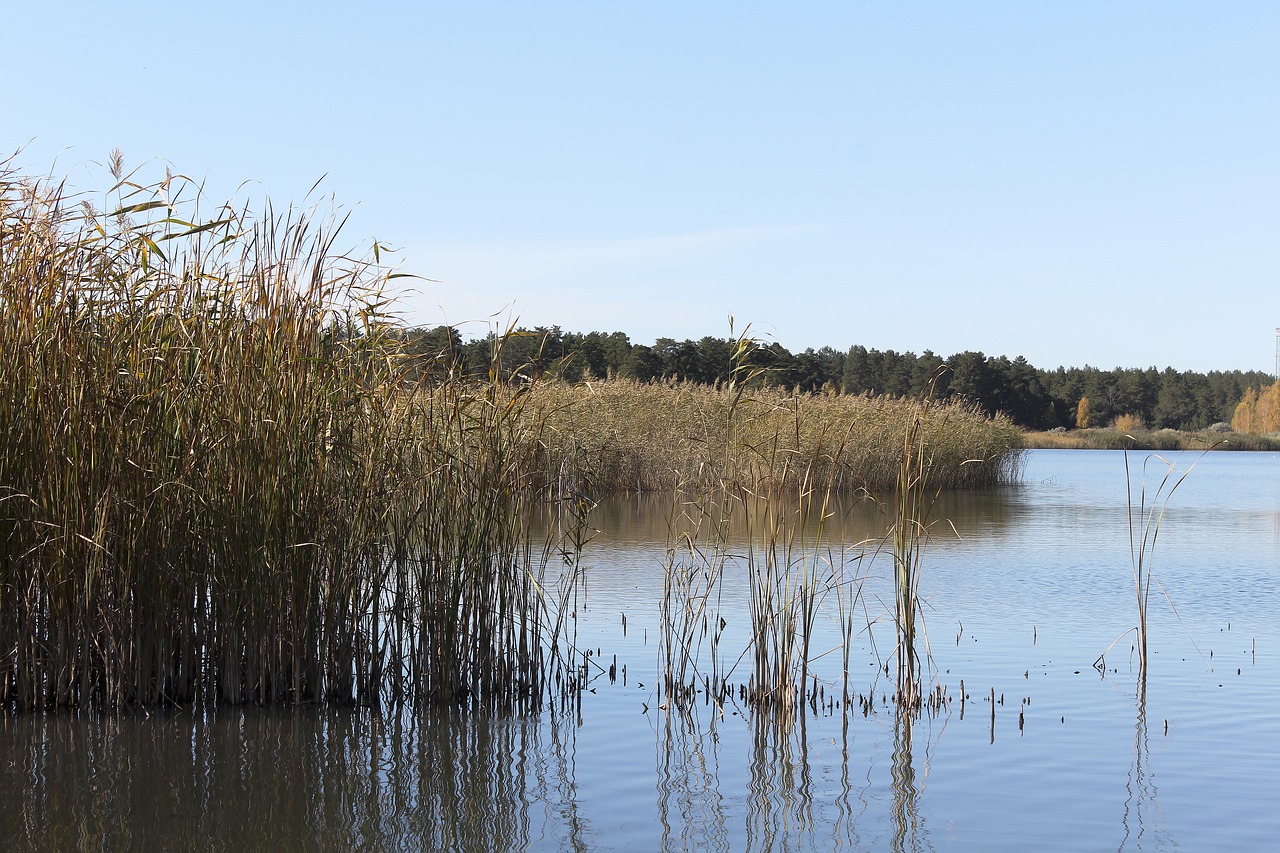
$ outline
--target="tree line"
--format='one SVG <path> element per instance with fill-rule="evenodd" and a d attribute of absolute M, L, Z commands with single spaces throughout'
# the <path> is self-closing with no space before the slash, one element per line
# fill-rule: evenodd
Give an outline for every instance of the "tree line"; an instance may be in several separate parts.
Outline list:
<path fill-rule="evenodd" d="M 755 343 L 746 354 L 747 364 L 760 370 L 755 382 L 805 393 L 889 395 L 895 397 L 920 395 L 943 364 L 950 368 L 939 375 L 932 393 L 939 399 L 961 397 L 974 402 L 990 415 L 1000 411 L 1029 430 L 1109 425 L 1118 419 L 1156 429 L 1200 430 L 1216 423 L 1229 423 L 1246 392 L 1269 384 L 1273 377 L 1261 371 L 1187 371 L 1129 368 L 1059 367 L 1051 371 L 1035 367 L 1022 357 L 990 356 L 972 350 L 942 357 L 926 349 L 923 353 L 884 351 L 853 345 L 845 352 L 826 346 L 794 354 L 778 343 Z M 506 378 L 553 376 L 572 382 L 597 378 L 623 377 L 641 381 L 683 381 L 712 385 L 728 382 L 737 340 L 707 336 L 695 341 L 660 337 L 650 345 L 633 343 L 623 332 L 568 333 L 557 327 L 520 328 L 464 342 L 455 326 L 406 329 L 406 350 L 421 357 L 415 370 L 427 377 L 433 372 L 447 371 L 480 377 L 495 369 Z"/>

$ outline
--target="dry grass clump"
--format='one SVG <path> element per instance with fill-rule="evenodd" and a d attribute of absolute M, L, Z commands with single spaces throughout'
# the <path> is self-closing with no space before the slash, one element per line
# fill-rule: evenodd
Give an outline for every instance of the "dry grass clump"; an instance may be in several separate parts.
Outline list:
<path fill-rule="evenodd" d="M 732 419 L 726 416 L 730 402 L 727 390 L 685 383 L 647 384 L 621 380 L 577 384 L 547 383 L 532 390 L 530 404 L 546 421 L 547 473 L 554 481 L 587 485 L 596 493 L 621 490 L 662 491 L 693 483 L 707 484 L 733 478 L 796 490 L 805 482 L 829 482 L 835 491 L 863 489 L 878 491 L 892 489 L 897 479 L 902 437 L 914 421 L 920 402 L 882 397 L 794 394 L 772 389 L 751 389 L 738 401 Z M 1003 416 L 992 420 L 967 403 L 934 404 L 928 416 L 946 428 L 927 431 L 934 465 L 932 483 L 943 488 L 973 488 L 1008 482 L 1017 477 L 1022 443 L 1020 431 Z"/>
<path fill-rule="evenodd" d="M 377 702 L 383 699 L 524 696 L 541 684 L 549 603 L 537 576 L 549 551 L 529 540 L 530 507 L 541 498 L 533 463 L 539 428 L 506 400 L 458 386 L 408 405 L 399 379 L 403 360 L 382 310 L 387 270 L 333 250 L 337 225 L 294 210 L 261 218 L 224 206 L 210 219 L 179 198 L 193 187 L 178 176 L 144 186 L 124 175 L 117 158 L 106 213 L 51 186 L 0 171 L 0 708 L 208 702 Z"/>

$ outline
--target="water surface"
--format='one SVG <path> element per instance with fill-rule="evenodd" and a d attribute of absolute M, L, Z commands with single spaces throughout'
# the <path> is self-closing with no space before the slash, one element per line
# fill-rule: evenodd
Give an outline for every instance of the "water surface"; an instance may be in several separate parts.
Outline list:
<path fill-rule="evenodd" d="M 1200 459 L 1167 505 L 1152 564 L 1165 593 L 1151 603 L 1151 672 L 1143 700 L 1127 631 L 1136 622 L 1123 455 L 1107 451 L 1033 451 L 1018 487 L 945 497 L 923 563 L 933 680 L 951 699 L 942 713 L 903 717 L 883 697 L 893 689 L 883 670 L 894 642 L 882 611 L 892 600 L 888 558 L 874 553 L 886 519 L 872 506 L 847 507 L 826 527 L 824 555 L 859 573 L 865 616 L 850 657 L 849 689 L 870 702 L 841 708 L 828 701 L 782 721 L 735 702 L 698 701 L 678 713 L 657 693 L 659 602 L 671 504 L 667 499 L 614 500 L 592 516 L 599 533 L 585 555 L 587 586 L 576 615 L 580 644 L 600 653 L 581 699 L 516 717 L 431 710 L 388 716 L 367 711 L 233 709 L 198 715 L 183 710 L 97 719 L 62 715 L 0 716 L 0 819 L 8 849 L 293 849 L 1134 850 L 1265 849 L 1280 830 L 1274 807 L 1280 784 L 1280 655 L 1280 454 L 1232 453 L 1168 457 L 1183 469 Z M 730 569 L 721 606 L 727 622 L 725 648 L 742 650 L 747 592 Z M 1148 500 L 1164 474 L 1163 461 L 1138 453 L 1129 457 L 1135 502 L 1145 481 Z M 825 698 L 837 696 L 845 684 L 839 654 L 813 665 Z M 620 677 L 612 683 L 604 673 L 616 655 Z M 745 661 L 729 678 L 745 681 Z"/>

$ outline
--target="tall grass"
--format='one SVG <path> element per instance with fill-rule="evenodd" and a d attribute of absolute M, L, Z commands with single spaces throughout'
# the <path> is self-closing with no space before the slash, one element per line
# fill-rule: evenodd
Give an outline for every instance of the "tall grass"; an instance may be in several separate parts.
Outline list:
<path fill-rule="evenodd" d="M 708 666 L 701 654 L 704 641 L 709 645 L 709 670 L 703 670 L 708 679 L 719 680 L 724 672 L 720 646 L 724 623 L 720 605 L 725 566 L 734 558 L 729 549 L 729 533 L 734 514 L 730 495 L 725 492 L 709 492 L 691 489 L 677 492 L 673 499 L 668 523 L 667 546 L 663 566 L 663 600 L 659 602 L 660 646 L 663 685 L 668 693 L 678 696 L 691 689 L 700 665 Z"/>
<path fill-rule="evenodd" d="M 753 343 L 744 335 L 738 339 L 730 383 L 721 392 L 722 418 L 703 421 L 709 435 L 695 444 L 700 451 L 696 473 L 678 489 L 677 511 L 669 541 L 661 622 L 665 688 L 677 701 L 692 694 L 702 641 L 710 643 L 710 672 L 704 672 L 704 689 L 727 690 L 725 680 L 739 661 L 720 652 L 720 641 L 726 622 L 718 607 L 727 571 L 740 572 L 748 591 L 749 646 L 741 655 L 750 659 L 750 674 L 743 690 L 750 703 L 788 716 L 800 700 L 810 658 L 814 621 L 823 598 L 844 580 L 819 557 L 833 486 L 815 478 L 818 467 L 829 474 L 837 470 L 843 443 L 837 434 L 835 441 L 802 448 L 799 428 L 762 435 L 738 416 L 746 405 L 759 405 L 759 399 L 745 395 L 755 370 L 745 363 Z M 746 545 L 743 553 L 730 550 L 730 531 L 736 525 Z M 783 408 L 787 424 L 798 424 L 798 408 Z M 804 532 L 816 530 L 816 541 L 806 541 Z"/>
<path fill-rule="evenodd" d="M 125 173 L 116 157 L 112 187 L 101 202 L 0 169 L 0 706 L 20 708 L 206 702 L 362 702 L 410 699 L 494 701 L 536 693 L 545 681 L 546 652 L 555 650 L 554 545 L 530 539 L 530 510 L 540 499 L 540 424 L 524 415 L 517 394 L 450 383 L 427 394 L 410 393 L 384 293 L 391 273 L 371 260 L 336 250 L 340 221 L 293 208 L 260 216 L 224 205 L 205 218 L 191 182 L 174 174 L 146 184 Z"/>
<path fill-rule="evenodd" d="M 13 708 L 222 703 L 524 702 L 559 684 L 572 691 L 570 654 L 585 518 L 591 496 L 615 490 L 676 489 L 662 625 L 668 690 L 688 687 L 705 639 L 718 677 L 739 663 L 720 649 L 719 597 L 726 570 L 742 570 L 750 589 L 750 695 L 769 708 L 793 706 L 810 666 L 814 618 L 827 599 L 837 601 L 847 642 L 860 589 L 860 558 L 824 536 L 835 495 L 893 486 L 900 474 L 902 435 L 927 436 L 930 485 L 981 485 L 1010 479 L 1018 465 L 1018 430 L 957 403 L 921 411 L 910 401 L 783 394 L 758 388 L 746 335 L 739 339 L 730 383 L 720 389 L 616 382 L 570 386 L 504 380 L 499 335 L 489 381 L 463 380 L 444 362 L 424 370 L 405 353 L 387 292 L 392 273 L 371 258 L 338 250 L 341 220 L 309 210 L 219 206 L 205 216 L 197 187 L 180 175 L 142 182 L 113 159 L 113 186 L 99 199 L 0 170 L 0 706 Z M 546 535 L 533 533 L 548 501 L 560 522 Z M 731 550 L 728 525 L 746 523 L 746 552 Z"/>
<path fill-rule="evenodd" d="M 840 628 L 846 692 L 852 629 L 864 577 L 865 542 L 851 543 L 830 539 L 827 526 L 836 513 L 837 496 L 828 483 L 805 480 L 796 492 L 785 492 L 775 487 L 741 492 L 748 548 L 744 558 L 748 586 L 752 665 L 746 698 L 758 706 L 788 713 L 805 698 L 805 682 L 816 654 L 830 650 L 813 648 L 819 613 L 832 602 Z"/>

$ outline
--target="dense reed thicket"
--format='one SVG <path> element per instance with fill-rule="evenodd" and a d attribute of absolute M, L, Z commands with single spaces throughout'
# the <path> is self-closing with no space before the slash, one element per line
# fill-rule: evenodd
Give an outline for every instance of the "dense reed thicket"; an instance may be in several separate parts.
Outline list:
<path fill-rule="evenodd" d="M 529 525 L 538 490 L 539 426 L 507 395 L 454 384 L 429 396 L 407 394 L 399 379 L 403 361 L 382 311 L 387 270 L 334 250 L 337 223 L 293 210 L 259 217 L 227 206 L 202 219 L 189 181 L 170 175 L 149 186 L 131 181 L 115 158 L 107 212 L 50 184 L 0 173 L 0 707 L 39 707 L 214 702 L 376 702 L 387 699 L 497 700 L 535 694 L 543 682 L 556 578 L 541 577 L 555 543 L 534 544 Z"/>
<path fill-rule="evenodd" d="M 1021 434 L 1010 422 L 957 402 L 923 408 L 911 400 L 784 393 L 769 386 L 752 357 L 756 342 L 739 337 L 728 384 L 527 381 L 495 335 L 488 378 L 462 373 L 455 362 L 412 353 L 385 292 L 392 273 L 372 258 L 350 256 L 334 247 L 341 223 L 314 210 L 254 213 L 227 205 L 204 217 L 197 188 L 180 176 L 136 182 L 113 157 L 111 190 L 92 199 L 0 169 L 0 708 L 236 703 L 525 702 L 556 682 L 573 691 L 572 612 L 590 497 L 620 490 L 669 490 L 675 513 L 712 536 L 705 550 L 696 530 L 680 539 L 706 563 L 670 588 L 664 614 L 668 659 L 689 661 L 708 612 L 698 608 L 717 586 L 731 517 L 747 518 L 752 596 L 755 696 L 773 705 L 805 675 L 808 627 L 823 597 L 854 594 L 841 560 L 816 561 L 797 535 L 839 492 L 892 490 L 900 472 L 903 435 L 924 436 L 931 486 L 974 487 L 1008 481 L 1016 475 Z"/>
<path fill-rule="evenodd" d="M 983 487 L 1014 481 L 1021 463 L 1021 432 L 1008 418 L 989 418 L 975 405 L 959 401 L 787 393 L 763 383 L 749 356 L 753 342 L 744 336 L 734 343 L 728 383 L 718 387 L 692 383 L 641 383 L 629 380 L 541 384 L 530 390 L 528 407 L 538 409 L 546 431 L 544 468 L 550 490 L 589 494 L 626 490 L 673 493 L 660 620 L 661 682 L 670 702 L 680 703 L 701 691 L 726 691 L 738 661 L 750 661 L 742 698 L 774 715 L 789 716 L 803 700 L 810 667 L 815 620 L 823 609 L 840 624 L 846 683 L 863 584 L 875 553 L 893 554 L 898 607 L 891 617 L 898 630 L 899 699 L 909 710 L 920 708 L 922 663 L 917 646 L 921 555 L 931 522 L 929 509 L 938 490 Z M 844 495 L 856 492 L 890 506 L 890 524 L 882 539 L 856 543 L 826 540 L 826 524 Z M 748 591 L 749 640 L 747 649 L 723 649 L 725 617 L 719 606 L 726 582 Z"/>
<path fill-rule="evenodd" d="M 774 388 L 752 388 L 739 398 L 730 418 L 728 389 L 688 383 L 639 383 L 628 379 L 574 384 L 548 382 L 533 389 L 530 403 L 546 421 L 547 475 L 567 485 L 589 487 L 597 491 L 667 491 L 694 483 L 709 485 L 736 478 L 756 488 L 766 484 L 795 491 L 808 482 L 829 484 L 833 491 L 891 490 L 897 481 L 902 439 L 919 413 L 919 401 L 881 396 L 790 394 Z M 947 428 L 928 430 L 933 485 L 945 488 L 977 488 L 1015 481 L 1021 460 L 1022 432 L 1005 417 L 988 418 L 973 404 L 957 401 L 933 404 L 928 417 Z"/>

